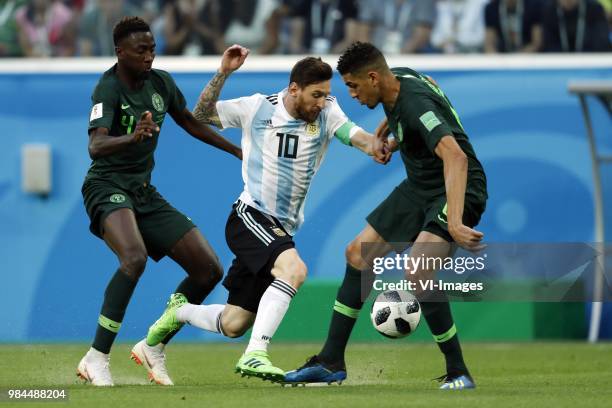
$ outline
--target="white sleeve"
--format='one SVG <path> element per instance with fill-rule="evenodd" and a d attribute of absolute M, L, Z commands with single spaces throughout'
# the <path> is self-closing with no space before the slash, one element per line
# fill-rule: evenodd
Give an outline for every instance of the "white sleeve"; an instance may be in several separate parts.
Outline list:
<path fill-rule="evenodd" d="M 335 134 L 337 130 L 349 121 L 348 117 L 344 113 L 338 103 L 335 97 L 332 97 L 332 101 L 328 101 L 328 111 L 326 123 L 326 130 L 328 138 L 332 138 Z"/>
<path fill-rule="evenodd" d="M 255 94 L 250 96 L 227 100 L 219 101 L 216 103 L 216 107 L 219 118 L 223 128 L 243 128 L 248 126 L 261 103 L 264 97 L 262 94 Z"/>

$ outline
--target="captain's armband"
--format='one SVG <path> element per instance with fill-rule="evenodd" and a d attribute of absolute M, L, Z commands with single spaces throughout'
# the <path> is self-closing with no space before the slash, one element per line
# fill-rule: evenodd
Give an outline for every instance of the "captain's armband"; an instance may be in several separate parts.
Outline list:
<path fill-rule="evenodd" d="M 351 139 L 361 128 L 351 121 L 348 121 L 341 126 L 337 131 L 336 129 L 335 135 L 342 143 L 349 146 L 353 146 Z"/>

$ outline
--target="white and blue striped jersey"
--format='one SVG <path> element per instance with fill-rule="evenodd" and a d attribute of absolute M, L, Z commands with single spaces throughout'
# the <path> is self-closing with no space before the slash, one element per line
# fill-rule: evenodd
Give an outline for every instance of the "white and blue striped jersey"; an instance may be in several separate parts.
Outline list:
<path fill-rule="evenodd" d="M 217 102 L 216 107 L 223 128 L 242 128 L 241 146 L 243 151 L 242 172 L 244 189 L 239 198 L 244 203 L 278 219 L 289 234 L 293 235 L 302 224 L 305 199 L 312 180 L 322 161 L 332 138 L 336 135 L 344 144 L 350 144 L 350 138 L 358 128 L 347 118 L 334 97 L 328 96 L 324 107 L 315 122 L 309 123 L 292 117 L 284 107 L 283 98 L 287 91 L 286 89 L 276 94 L 267 96 L 260 94 L 229 100 Z"/>

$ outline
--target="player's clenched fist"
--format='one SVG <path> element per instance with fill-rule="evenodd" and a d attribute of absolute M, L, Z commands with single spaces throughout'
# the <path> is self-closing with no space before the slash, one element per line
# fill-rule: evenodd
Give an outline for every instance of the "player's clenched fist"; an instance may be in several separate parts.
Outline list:
<path fill-rule="evenodd" d="M 470 251 L 480 251 L 487 246 L 481 242 L 484 236 L 482 232 L 475 230 L 463 224 L 459 224 L 458 226 L 449 225 L 448 230 L 454 241 L 461 247 Z"/>
<path fill-rule="evenodd" d="M 374 159 L 377 163 L 386 164 L 390 161 L 392 154 L 398 148 L 398 144 L 394 138 L 389 139 L 391 132 L 388 123 L 388 121 L 385 117 L 377 127 L 374 134 L 373 149 Z"/>
<path fill-rule="evenodd" d="M 133 135 L 133 141 L 137 143 L 140 142 L 146 138 L 149 138 L 153 136 L 153 132 L 159 132 L 159 128 L 153 120 L 151 112 L 145 110 L 142 114 L 139 120 L 136 125 Z"/>
<path fill-rule="evenodd" d="M 372 150 L 374 161 L 380 164 L 386 165 L 390 161 L 392 153 L 389 149 L 387 140 L 379 139 L 381 138 L 374 137 L 372 141 Z"/>
<path fill-rule="evenodd" d="M 230 74 L 242 66 L 250 51 L 250 50 L 246 48 L 236 44 L 235 44 L 225 50 L 222 57 L 222 61 L 219 70 L 223 74 L 228 75 Z"/>

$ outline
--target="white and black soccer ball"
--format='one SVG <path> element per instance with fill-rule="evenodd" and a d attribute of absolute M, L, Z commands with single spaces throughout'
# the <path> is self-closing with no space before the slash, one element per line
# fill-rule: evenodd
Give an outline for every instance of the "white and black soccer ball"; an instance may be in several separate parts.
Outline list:
<path fill-rule="evenodd" d="M 420 305 L 415 296 L 406 291 L 398 290 L 389 290 L 379 294 L 372 305 L 371 316 L 371 320 L 375 329 L 384 336 L 390 338 L 401 338 L 407 336 L 416 330 L 420 321 L 421 313 Z"/>

